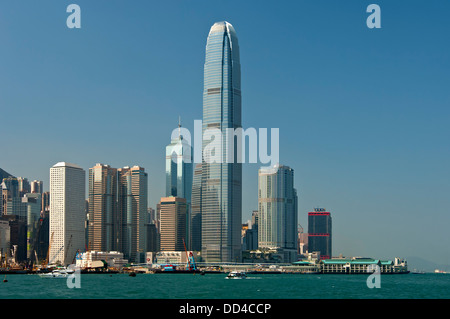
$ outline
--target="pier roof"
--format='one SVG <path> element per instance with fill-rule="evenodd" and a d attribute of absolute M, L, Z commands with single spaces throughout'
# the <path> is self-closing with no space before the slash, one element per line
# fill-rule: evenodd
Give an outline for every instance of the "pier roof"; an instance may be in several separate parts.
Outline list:
<path fill-rule="evenodd" d="M 325 259 L 321 261 L 324 264 L 373 264 L 380 264 L 378 263 L 385 264 L 389 264 L 392 262 L 388 261 L 381 261 L 377 259 L 367 258 L 360 258 L 356 259 Z"/>

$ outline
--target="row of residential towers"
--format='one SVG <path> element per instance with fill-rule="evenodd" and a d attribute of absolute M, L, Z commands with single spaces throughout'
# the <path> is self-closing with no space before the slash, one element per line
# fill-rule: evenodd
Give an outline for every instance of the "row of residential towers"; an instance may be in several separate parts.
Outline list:
<path fill-rule="evenodd" d="M 59 162 L 50 169 L 50 198 L 49 261 L 69 264 L 73 262 L 76 252 L 87 249 L 98 251 L 122 251 L 125 258 L 135 262 L 142 258 L 139 254 L 146 251 L 146 245 L 144 225 L 144 219 L 147 215 L 147 174 L 142 167 L 137 166 L 118 169 L 111 168 L 107 165 L 99 164 L 89 169 L 89 188 L 88 213 L 86 217 L 85 182 L 85 171 L 77 165 L 65 162 Z"/>

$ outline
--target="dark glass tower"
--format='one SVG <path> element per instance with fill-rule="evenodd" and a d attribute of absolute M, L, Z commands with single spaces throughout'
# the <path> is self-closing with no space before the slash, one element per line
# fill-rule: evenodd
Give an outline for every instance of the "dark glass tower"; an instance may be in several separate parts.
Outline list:
<path fill-rule="evenodd" d="M 308 212 L 308 248 L 309 252 L 320 252 L 320 259 L 330 259 L 332 256 L 332 222 L 330 212 L 326 212 L 325 209 L 320 208 L 316 208 L 313 212 Z"/>
<path fill-rule="evenodd" d="M 202 171 L 202 254 L 207 262 L 217 262 L 240 261 L 241 249 L 242 189 L 242 164 L 238 163 L 236 142 L 234 145 L 234 162 L 227 161 L 227 149 L 225 139 L 227 129 L 241 128 L 241 95 L 239 46 L 235 30 L 232 25 L 227 22 L 217 22 L 211 27 L 207 41 L 204 71 L 203 112 L 203 150 L 211 142 L 205 139 L 205 131 L 214 129 L 222 132 L 221 159 L 215 162 L 205 160 L 205 152 L 203 152 Z"/>

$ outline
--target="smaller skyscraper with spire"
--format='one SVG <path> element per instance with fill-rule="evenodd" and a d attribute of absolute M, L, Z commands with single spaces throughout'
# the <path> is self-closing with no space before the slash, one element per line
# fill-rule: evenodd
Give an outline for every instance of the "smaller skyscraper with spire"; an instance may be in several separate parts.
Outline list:
<path fill-rule="evenodd" d="M 181 119 L 179 119 L 178 130 L 178 134 L 172 137 L 170 144 L 166 146 L 166 196 L 173 196 L 187 199 L 185 200 L 190 204 L 192 187 L 192 170 L 193 166 L 192 161 L 192 146 L 183 138 L 181 126 Z"/>
<path fill-rule="evenodd" d="M 186 224 L 187 232 L 185 240 L 188 247 L 190 247 L 189 239 L 191 226 L 189 222 L 191 214 L 191 201 L 193 172 L 192 155 L 192 147 L 188 141 L 183 136 L 181 124 L 181 118 L 179 121 L 177 134 L 173 131 L 171 142 L 166 148 L 166 197 L 171 197 L 184 198 L 186 207 L 185 224 Z"/>

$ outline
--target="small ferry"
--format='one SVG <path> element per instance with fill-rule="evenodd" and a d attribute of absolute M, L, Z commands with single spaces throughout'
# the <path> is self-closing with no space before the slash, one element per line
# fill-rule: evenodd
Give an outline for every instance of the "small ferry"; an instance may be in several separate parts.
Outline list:
<path fill-rule="evenodd" d="M 232 271 L 227 275 L 226 279 L 243 279 L 247 278 L 247 276 L 245 272 L 241 271 Z"/>
<path fill-rule="evenodd" d="M 43 278 L 67 278 L 70 274 L 74 273 L 74 270 L 72 269 L 68 269 L 63 267 L 59 267 L 47 273 L 40 273 L 39 276 Z"/>

